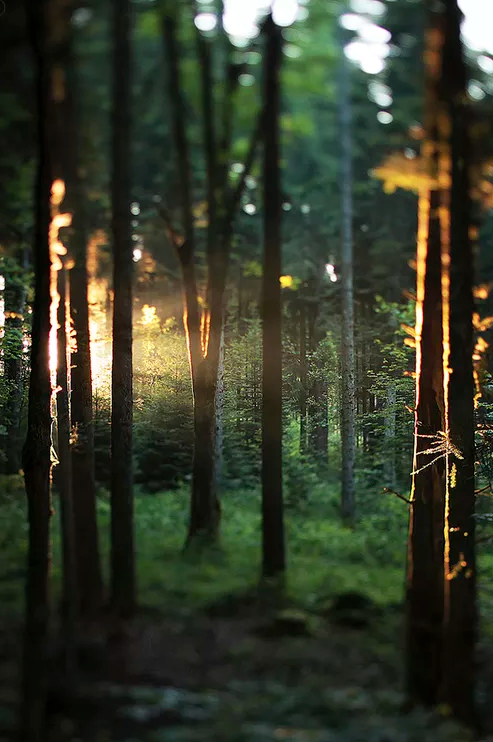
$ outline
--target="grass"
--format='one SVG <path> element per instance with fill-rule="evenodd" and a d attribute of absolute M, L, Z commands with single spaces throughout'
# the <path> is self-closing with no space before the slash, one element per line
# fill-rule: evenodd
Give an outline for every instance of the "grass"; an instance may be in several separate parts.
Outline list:
<path fill-rule="evenodd" d="M 438 714 L 418 711 L 401 716 L 402 624 L 407 525 L 407 507 L 398 499 L 367 490 L 359 499 L 359 520 L 354 530 L 342 526 L 338 518 L 338 496 L 336 486 L 316 485 L 309 501 L 286 509 L 286 534 L 288 557 L 286 608 L 263 613 L 263 607 L 246 619 L 242 603 L 236 614 L 210 613 L 210 608 L 252 593 L 260 578 L 260 496 L 256 490 L 224 492 L 220 547 L 201 559 L 183 553 L 188 514 L 188 491 L 182 490 L 154 495 L 136 494 L 135 517 L 139 603 L 143 610 L 132 641 L 141 674 L 156 673 L 153 688 L 122 691 L 121 680 L 111 687 L 118 698 L 100 714 L 84 708 L 79 717 L 98 719 L 98 726 L 86 733 L 89 741 L 125 740 L 159 742 L 200 739 L 204 742 L 263 742 L 277 739 L 330 742 L 413 742 L 459 742 L 470 739 L 469 733 Z M 0 510 L 2 520 L 0 578 L 1 629 L 8 639 L 11 627 L 17 635 L 22 621 L 23 588 L 27 541 L 26 512 L 22 481 L 3 489 Z M 371 598 L 372 620 L 361 630 L 332 623 L 326 611 L 336 596 L 353 590 Z M 481 547 L 479 570 L 482 583 L 482 647 L 493 640 L 493 603 L 487 589 L 493 575 L 493 555 L 487 542 Z M 110 510 L 107 496 L 102 492 L 98 505 L 102 555 L 107 579 Z M 14 682 L 8 672 L 9 651 L 0 660 L 6 670 L 0 676 L 0 731 Z M 52 581 L 54 604 L 58 599 L 60 583 L 60 545 L 57 513 L 54 520 Z M 70 720 L 62 719 L 52 742 L 71 740 Z M 286 619 L 301 622 L 301 636 L 282 636 Z M 268 640 L 255 632 L 265 624 L 275 631 Z M 87 739 L 80 730 L 71 736 Z M 97 691 L 108 700 L 107 691 Z"/>

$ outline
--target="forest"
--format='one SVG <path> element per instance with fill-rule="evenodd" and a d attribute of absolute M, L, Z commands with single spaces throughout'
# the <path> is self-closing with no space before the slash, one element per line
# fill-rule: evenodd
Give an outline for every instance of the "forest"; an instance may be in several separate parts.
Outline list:
<path fill-rule="evenodd" d="M 493 738 L 493 298 L 493 0 L 0 0 L 0 742 L 491 742 Z"/>

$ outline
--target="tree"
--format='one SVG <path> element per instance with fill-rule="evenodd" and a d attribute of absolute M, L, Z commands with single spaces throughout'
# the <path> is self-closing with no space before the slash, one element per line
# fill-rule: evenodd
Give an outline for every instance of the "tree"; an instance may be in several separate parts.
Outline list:
<path fill-rule="evenodd" d="M 411 509 L 407 600 L 408 688 L 411 696 L 427 704 L 446 703 L 456 716 L 468 722 L 474 720 L 474 654 L 476 621 L 475 580 L 474 514 L 473 326 L 472 272 L 469 126 L 465 91 L 466 77 L 460 38 L 460 14 L 455 0 L 430 11 L 426 56 L 426 79 L 427 139 L 423 147 L 428 177 L 422 185 L 417 267 L 417 384 L 414 476 Z"/>
<path fill-rule="evenodd" d="M 264 198 L 264 232 L 261 310 L 263 342 L 262 411 L 262 536 L 263 574 L 267 577 L 283 574 L 285 566 L 282 479 L 282 317 L 280 277 L 281 273 L 281 222 L 280 135 L 279 121 L 281 108 L 280 89 L 280 70 L 282 58 L 282 32 L 269 15 L 265 24 L 264 95 L 263 141 L 264 145 L 263 170 Z"/>
<path fill-rule="evenodd" d="M 113 99 L 112 122 L 112 173 L 111 178 L 113 261 L 113 287 L 114 293 L 113 320 L 112 402 L 111 425 L 111 605 L 117 614 L 124 617 L 132 613 L 135 603 L 135 580 L 133 514 L 132 425 L 132 306 L 133 250 L 131 223 L 130 139 L 131 111 L 131 8 L 129 0 L 115 0 L 113 10 Z"/>
<path fill-rule="evenodd" d="M 350 522 L 355 518 L 354 477 L 355 445 L 355 376 L 354 331 L 353 280 L 353 215 L 352 192 L 353 185 L 352 168 L 351 106 L 350 95 L 350 76 L 347 61 L 343 53 L 341 67 L 341 101 L 340 106 L 341 140 L 342 246 L 341 259 L 342 313 L 341 362 L 342 385 L 341 390 L 341 431 L 342 465 L 341 513 L 344 521 Z"/>
<path fill-rule="evenodd" d="M 26 7 L 36 72 L 37 131 L 38 161 L 35 192 L 35 221 L 34 244 L 35 272 L 35 297 L 33 311 L 31 362 L 28 413 L 28 431 L 23 453 L 23 464 L 28 504 L 29 531 L 28 564 L 26 595 L 22 701 L 21 710 L 21 739 L 25 742 L 41 742 L 45 738 L 43 731 L 46 689 L 46 661 L 49 609 L 48 576 L 50 557 L 49 535 L 51 511 L 50 477 L 51 473 L 51 430 L 50 407 L 51 392 L 48 341 L 50 329 L 50 199 L 52 180 L 49 141 L 49 113 L 52 91 L 48 51 L 47 4 L 45 0 L 28 0 Z"/>
<path fill-rule="evenodd" d="M 89 335 L 86 216 L 86 194 L 79 175 L 80 163 L 80 120 L 77 108 L 79 86 L 73 47 L 72 31 L 69 27 L 64 48 L 62 61 L 67 83 L 66 95 L 64 101 L 64 137 L 66 144 L 64 152 L 65 177 L 67 185 L 67 204 L 73 214 L 72 229 L 69 238 L 70 254 L 74 264 L 70 272 L 70 307 L 76 343 L 72 353 L 71 366 L 72 389 L 71 394 L 71 424 L 74 434 L 71 448 L 72 468 L 72 482 L 75 523 L 75 547 L 77 559 L 77 586 L 79 614 L 87 618 L 95 615 L 101 607 L 103 595 L 96 512 L 96 489 L 94 465 L 94 444 L 92 398 L 91 362 Z"/>
<path fill-rule="evenodd" d="M 207 268 L 207 284 L 201 310 L 196 267 L 196 239 L 194 223 L 190 145 L 186 127 L 185 103 L 181 87 L 176 9 L 170 4 L 165 7 L 162 25 L 168 76 L 168 93 L 172 115 L 171 128 L 178 166 L 182 223 L 181 233 L 174 228 L 170 214 L 164 206 L 159 210 L 167 226 L 168 237 L 175 249 L 182 272 L 184 303 L 184 324 L 189 354 L 194 406 L 194 447 L 190 517 L 187 544 L 196 539 L 211 543 L 219 537 L 220 506 L 215 487 L 216 412 L 216 399 L 224 316 L 224 300 L 235 218 L 246 178 L 253 164 L 260 132 L 259 123 L 252 133 L 241 175 L 235 185 L 230 185 L 228 164 L 231 156 L 231 119 L 234 98 L 238 85 L 239 70 L 233 65 L 228 66 L 220 141 L 217 145 L 217 125 L 215 116 L 213 67 L 209 42 L 197 32 L 203 116 L 203 141 L 206 169 L 207 213 L 208 218 L 206 256 Z"/>

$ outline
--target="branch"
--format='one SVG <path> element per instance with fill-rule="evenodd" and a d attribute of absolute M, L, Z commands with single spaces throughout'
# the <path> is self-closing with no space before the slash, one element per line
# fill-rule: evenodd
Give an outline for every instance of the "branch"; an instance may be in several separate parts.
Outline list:
<path fill-rule="evenodd" d="M 383 487 L 383 493 L 393 494 L 394 495 L 403 501 L 408 504 L 412 504 L 413 501 L 407 498 L 403 495 L 392 489 L 387 487 Z"/>
<path fill-rule="evenodd" d="M 249 148 L 246 155 L 243 168 L 238 182 L 235 188 L 230 189 L 229 196 L 225 199 L 227 200 L 224 228 L 224 244 L 229 245 L 232 233 L 235 217 L 240 203 L 246 180 L 253 166 L 257 152 L 257 149 L 262 137 L 262 132 L 264 116 L 263 108 L 258 115 L 257 122 L 250 141 Z"/>

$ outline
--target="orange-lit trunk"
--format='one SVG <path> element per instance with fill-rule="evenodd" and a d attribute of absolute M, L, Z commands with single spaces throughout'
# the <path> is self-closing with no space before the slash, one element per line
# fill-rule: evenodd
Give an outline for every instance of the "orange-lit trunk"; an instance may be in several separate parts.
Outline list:
<path fill-rule="evenodd" d="M 449 330 L 449 364 L 451 371 L 448 383 L 448 433 L 458 454 L 450 456 L 446 506 L 445 600 L 445 643 L 442 700 L 453 709 L 454 714 L 466 722 L 474 722 L 475 648 L 477 626 L 476 601 L 474 445 L 473 314 L 473 253 L 470 234 L 472 219 L 469 170 L 470 158 L 469 121 L 466 90 L 467 79 L 460 38 L 460 15 L 456 2 L 448 2 L 443 18 L 442 95 L 444 99 L 443 138 L 448 137 L 448 148 L 445 152 L 443 170 L 450 175 L 451 187 L 444 200 L 442 213 L 448 213 L 448 249 L 450 258 L 449 281 L 450 305 Z"/>
<path fill-rule="evenodd" d="M 429 449 L 432 441 L 444 427 L 445 416 L 443 386 L 442 340 L 441 252 L 440 229 L 437 210 L 438 194 L 434 191 L 430 198 L 428 193 L 420 195 L 420 243 L 418 247 L 418 311 L 422 312 L 421 330 L 418 337 L 416 429 L 413 490 L 410 521 L 407 599 L 407 688 L 411 697 L 428 705 L 437 704 L 442 672 L 443 577 L 445 465 L 442 457 L 432 464 L 433 455 L 421 453 Z"/>

